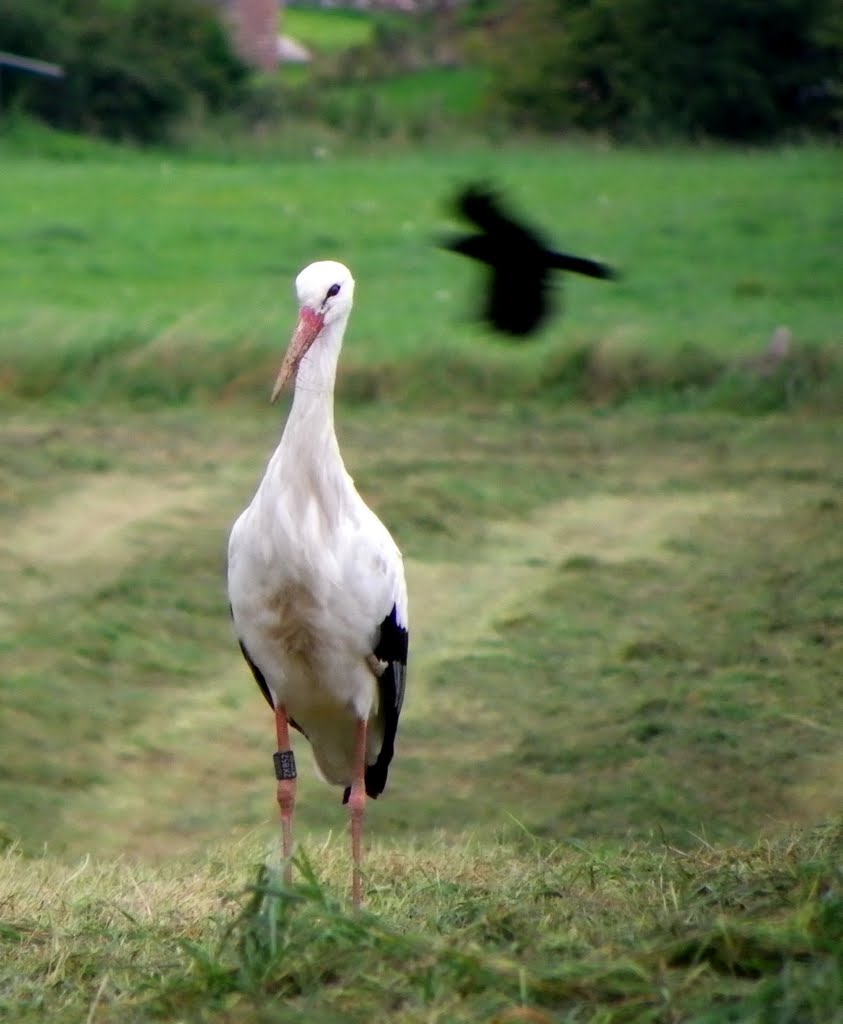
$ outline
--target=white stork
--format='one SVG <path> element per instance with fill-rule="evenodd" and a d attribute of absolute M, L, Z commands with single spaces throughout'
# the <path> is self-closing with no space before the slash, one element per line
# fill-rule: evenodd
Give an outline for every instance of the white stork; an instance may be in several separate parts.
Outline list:
<path fill-rule="evenodd" d="M 252 501 L 235 522 L 229 539 L 228 588 L 233 624 L 244 656 L 275 715 L 278 751 L 274 756 L 286 878 L 290 878 L 296 773 L 288 726 L 295 728 L 309 740 L 318 769 L 327 782 L 344 787 L 343 803 L 349 803 L 353 862 L 352 896 L 355 907 L 361 902 L 361 847 L 366 796 L 375 797 L 384 791 L 404 695 L 408 641 L 408 607 L 402 557 L 389 532 L 361 498 L 345 468 L 334 431 L 333 394 L 338 359 L 353 300 L 354 280 L 346 266 L 327 260 L 309 265 L 296 278 L 300 317 L 271 394 L 274 402 L 287 380 L 295 374 L 295 393 L 285 429 Z"/>

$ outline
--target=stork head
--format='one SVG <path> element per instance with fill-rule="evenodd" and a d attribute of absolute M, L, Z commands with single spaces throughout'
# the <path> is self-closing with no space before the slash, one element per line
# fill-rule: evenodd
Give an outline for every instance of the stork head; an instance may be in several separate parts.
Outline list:
<path fill-rule="evenodd" d="M 353 302 L 354 280 L 349 270 L 343 264 L 332 261 L 320 261 L 311 264 L 300 272 L 296 280 L 296 289 L 299 306 L 299 319 L 275 382 L 271 398 L 272 403 L 276 400 L 284 385 L 295 373 L 302 359 L 311 347 L 331 324 L 347 318 Z"/>

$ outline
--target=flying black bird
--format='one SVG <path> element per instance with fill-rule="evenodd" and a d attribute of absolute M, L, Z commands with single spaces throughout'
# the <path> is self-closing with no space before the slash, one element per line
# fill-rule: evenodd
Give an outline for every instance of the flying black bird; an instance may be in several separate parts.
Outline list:
<path fill-rule="evenodd" d="M 600 262 L 554 251 L 548 247 L 538 233 L 514 219 L 502 208 L 499 196 L 487 185 L 471 184 L 460 193 L 455 204 L 457 211 L 479 229 L 477 233 L 451 238 L 443 243 L 442 247 L 487 264 L 491 270 L 482 316 L 494 329 L 521 338 L 535 332 L 551 311 L 551 274 L 553 270 L 569 271 L 596 278 L 612 279 L 616 276 L 612 268 Z"/>

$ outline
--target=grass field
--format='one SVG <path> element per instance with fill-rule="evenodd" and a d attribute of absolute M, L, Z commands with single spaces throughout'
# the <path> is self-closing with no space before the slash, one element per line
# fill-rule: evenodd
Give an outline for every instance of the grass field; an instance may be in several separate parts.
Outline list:
<path fill-rule="evenodd" d="M 512 1010 L 500 1020 L 764 1020 L 764 1001 L 787 989 L 798 1022 L 811 999 L 834 1020 L 842 901 L 837 830 L 809 831 L 840 814 L 841 487 L 840 420 L 531 411 L 426 416 L 382 408 L 346 412 L 340 422 L 345 454 L 359 485 L 396 532 L 407 555 L 413 618 L 411 688 L 389 792 L 370 809 L 369 918 L 355 923 L 338 904 L 348 882 L 343 808 L 304 762 L 298 838 L 322 881 L 268 909 L 237 896 L 275 837 L 269 716 L 230 637 L 221 580 L 223 536 L 278 428 L 273 411 L 192 407 L 144 414 L 27 407 L 7 420 L 3 563 L 3 801 L 7 839 L 20 842 L 0 885 L 8 958 L 0 1005 L 14 1020 L 79 1018 L 96 1002 L 95 1020 L 481 1020 Z M 280 940 L 265 916 L 278 911 Z M 701 1013 L 715 999 L 722 1016 Z"/>
<path fill-rule="evenodd" d="M 281 22 L 281 31 L 319 53 L 329 53 L 344 50 L 370 41 L 375 23 L 371 15 L 347 9 L 321 9 L 286 5 Z"/>
<path fill-rule="evenodd" d="M 0 841 L 0 1016 L 11 1021 L 363 1022 L 841 1022 L 842 854 L 843 426 L 832 377 L 802 381 L 799 357 L 774 379 L 742 393 L 740 359 L 761 349 L 776 324 L 789 324 L 798 350 L 832 351 L 841 341 L 831 151 L 636 153 L 564 148 L 222 163 L 95 149 L 50 156 L 4 152 L 9 204 L 3 226 L 0 398 Z M 367 913 L 356 918 L 345 910 L 349 869 L 340 796 L 314 779 L 303 742 L 297 886 L 282 892 L 263 866 L 276 843 L 271 719 L 230 635 L 222 575 L 227 527 L 250 496 L 284 420 L 266 396 L 293 318 L 290 278 L 312 257 L 341 256 L 358 276 L 358 299 L 343 360 L 338 428 L 349 471 L 405 551 L 413 621 L 409 691 L 390 788 L 370 809 Z M 455 183 L 493 168 L 531 214 L 573 248 L 615 261 L 625 274 L 618 286 L 570 281 L 567 314 L 532 345 L 509 349 L 469 323 L 473 270 L 429 245 L 449 223 L 441 201 Z M 677 390 L 655 371 L 686 360 L 689 344 L 728 370 L 721 382 Z M 593 363 L 578 385 L 570 369 L 584 349 Z"/>
<path fill-rule="evenodd" d="M 253 869 L 265 852 L 251 840 L 212 851 L 201 861 L 152 869 L 144 864 L 83 862 L 68 865 L 0 858 L 0 888 L 9 919 L 2 932 L 7 1020 L 83 1020 L 106 1022 L 184 1021 L 235 1024 L 446 1021 L 548 1024 L 561 1021 L 840 1022 L 842 1005 L 840 828 L 825 827 L 745 847 L 687 850 L 666 846 L 628 844 L 621 852 L 528 840 L 518 845 L 441 839 L 423 846 L 375 847 L 370 856 L 371 872 L 389 880 L 373 889 L 368 912 L 351 916 L 332 890 L 348 872 L 332 850 L 313 850 L 321 865 L 316 876 L 307 861 L 299 865 L 299 882 L 290 890 L 279 889 L 271 874 Z"/>
<path fill-rule="evenodd" d="M 61 161 L 4 155 L 6 192 L 0 270 L 5 289 L 0 321 L 1 389 L 31 397 L 127 397 L 154 401 L 253 392 L 274 363 L 292 312 L 291 280 L 313 258 L 340 255 L 359 278 L 359 299 L 343 369 L 352 392 L 427 404 L 436 394 L 453 401 L 449 383 L 459 378 L 460 393 L 497 398 L 545 394 L 556 400 L 584 364 L 569 356 L 585 350 L 594 376 L 608 378 L 607 393 L 667 378 L 694 385 L 712 356 L 727 366 L 764 348 L 776 326 L 791 328 L 796 344 L 840 351 L 839 243 L 841 212 L 834 151 L 814 149 L 751 153 L 703 152 L 658 153 L 547 146 L 386 155 L 208 163 L 159 155 L 78 158 Z M 550 231 L 559 245 L 612 262 L 624 275 L 616 286 L 572 279 L 565 283 L 566 318 L 552 323 L 537 342 L 518 350 L 492 341 L 470 322 L 478 278 L 474 267 L 431 244 L 454 225 L 446 201 L 461 181 L 491 177 L 509 187 L 519 208 Z"/>

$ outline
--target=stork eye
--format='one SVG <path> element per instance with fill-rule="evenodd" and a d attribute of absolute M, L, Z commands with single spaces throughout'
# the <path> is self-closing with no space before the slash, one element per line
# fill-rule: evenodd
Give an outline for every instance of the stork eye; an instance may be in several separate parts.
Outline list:
<path fill-rule="evenodd" d="M 336 296 L 340 291 L 341 285 L 335 282 L 329 289 L 326 295 L 326 299 Z"/>

